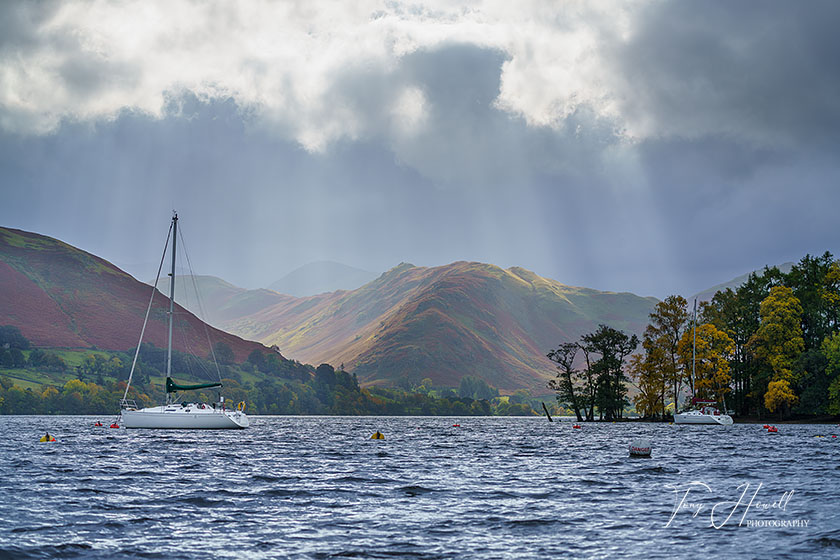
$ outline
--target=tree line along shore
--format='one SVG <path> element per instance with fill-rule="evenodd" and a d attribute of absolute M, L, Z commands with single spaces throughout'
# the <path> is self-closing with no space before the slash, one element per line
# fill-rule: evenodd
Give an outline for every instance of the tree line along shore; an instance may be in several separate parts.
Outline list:
<path fill-rule="evenodd" d="M 404 384 L 392 388 L 378 387 L 362 388 L 353 374 L 326 364 L 315 367 L 255 351 L 243 363 L 235 363 L 230 349 L 223 343 L 217 343 L 214 348 L 219 367 L 219 374 L 211 361 L 173 350 L 173 372 L 184 377 L 210 381 L 221 375 L 223 386 L 220 393 L 230 403 L 244 402 L 248 413 L 276 415 L 441 415 L 446 416 L 535 415 L 534 400 L 521 391 L 513 395 L 501 396 L 498 391 L 476 376 L 465 376 L 457 388 L 435 387 L 427 377 L 418 384 Z M 134 350 L 126 352 L 32 348 L 16 327 L 2 326 L 0 330 L 0 414 L 116 414 L 126 386 Z M 152 406 L 164 399 L 165 350 L 144 342 L 141 346 L 129 396 L 141 406 Z M 218 401 L 218 393 L 211 390 L 190 392 L 189 399 L 208 403 Z"/>

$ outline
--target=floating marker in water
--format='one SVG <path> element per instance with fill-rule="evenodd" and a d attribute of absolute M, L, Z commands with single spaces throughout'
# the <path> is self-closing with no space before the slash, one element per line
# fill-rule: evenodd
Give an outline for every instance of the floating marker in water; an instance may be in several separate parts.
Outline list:
<path fill-rule="evenodd" d="M 581 429 L 581 425 L 577 424 L 574 424 L 572 427 L 575 429 Z"/>
<path fill-rule="evenodd" d="M 40 438 L 39 442 L 53 442 L 57 440 L 53 437 L 53 436 L 48 433 L 45 434 L 45 435 Z"/>
<path fill-rule="evenodd" d="M 778 431 L 778 429 L 776 427 L 771 425 L 767 428 L 767 432 L 770 433 L 777 433 Z"/>
<path fill-rule="evenodd" d="M 461 427 L 461 425 L 459 424 L 453 424 L 452 427 Z"/>
<path fill-rule="evenodd" d="M 119 428 L 119 425 L 115 422 L 110 425 L 110 428 Z"/>
<path fill-rule="evenodd" d="M 376 431 L 370 438 L 371 439 L 385 440 L 385 436 L 379 431 Z"/>
<path fill-rule="evenodd" d="M 649 440 L 644 438 L 638 438 L 632 442 L 629 447 L 629 452 L 631 457 L 650 457 L 652 448 Z"/>

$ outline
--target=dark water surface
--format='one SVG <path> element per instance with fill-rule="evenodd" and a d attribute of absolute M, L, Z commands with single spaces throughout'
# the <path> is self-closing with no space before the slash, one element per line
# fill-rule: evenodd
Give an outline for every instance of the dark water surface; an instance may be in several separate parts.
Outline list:
<path fill-rule="evenodd" d="M 758 425 L 684 426 L 653 424 L 586 424 L 578 431 L 568 422 L 548 423 L 544 418 L 254 417 L 249 430 L 206 432 L 123 430 L 93 427 L 94 417 L 0 417 L 0 558 L 194 558 L 227 556 L 241 558 L 686 558 L 840 558 L 840 436 L 840 428 L 832 425 L 780 425 L 778 434 L 768 434 Z M 627 444 L 637 435 L 649 436 L 654 446 L 652 459 L 628 459 Z M 59 440 L 51 444 L 36 441 L 47 429 Z M 386 435 L 385 441 L 367 439 L 377 429 Z"/>

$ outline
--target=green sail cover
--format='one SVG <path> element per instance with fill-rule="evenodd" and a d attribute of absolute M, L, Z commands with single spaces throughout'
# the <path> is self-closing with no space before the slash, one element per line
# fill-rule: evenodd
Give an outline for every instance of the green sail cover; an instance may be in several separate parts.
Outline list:
<path fill-rule="evenodd" d="M 193 390 L 203 389 L 206 388 L 220 387 L 223 385 L 220 383 L 209 383 L 189 385 L 180 385 L 173 382 L 171 378 L 166 378 L 166 392 L 171 393 L 176 391 Z"/>

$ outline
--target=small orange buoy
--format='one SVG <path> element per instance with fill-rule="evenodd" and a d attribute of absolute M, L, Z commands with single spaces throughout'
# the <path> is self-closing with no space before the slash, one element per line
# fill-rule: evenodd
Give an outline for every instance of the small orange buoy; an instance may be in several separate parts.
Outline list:
<path fill-rule="evenodd" d="M 778 431 L 778 429 L 774 426 L 769 426 L 767 430 L 769 434 L 770 433 L 777 433 Z"/>
<path fill-rule="evenodd" d="M 376 439 L 383 440 L 386 438 L 385 437 L 381 432 L 377 431 L 369 438 L 372 439 Z"/>
<path fill-rule="evenodd" d="M 115 422 L 110 425 L 110 428 L 119 428 L 119 425 Z"/>
<path fill-rule="evenodd" d="M 453 424 L 452 427 L 461 427 L 460 424 Z"/>
<path fill-rule="evenodd" d="M 103 425 L 102 423 L 97 421 L 94 425 L 96 427 L 102 427 Z"/>
<path fill-rule="evenodd" d="M 581 427 L 582 426 L 578 424 L 574 424 L 572 427 L 575 429 L 580 429 Z"/>

